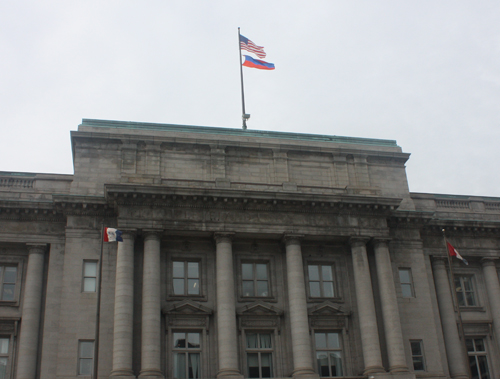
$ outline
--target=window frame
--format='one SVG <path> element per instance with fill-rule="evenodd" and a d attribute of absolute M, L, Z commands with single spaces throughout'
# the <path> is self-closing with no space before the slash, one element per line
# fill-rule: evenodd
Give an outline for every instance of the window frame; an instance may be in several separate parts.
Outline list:
<path fill-rule="evenodd" d="M 1 335 L 0 333 L 0 338 L 4 338 L 8 340 L 8 352 L 4 354 L 0 354 L 0 358 L 5 358 L 7 361 L 5 374 L 5 378 L 7 379 L 11 377 L 12 365 L 13 357 L 13 352 L 15 347 L 14 344 L 14 334 L 6 334 L 2 333 Z"/>
<path fill-rule="evenodd" d="M 87 293 L 91 294 L 92 293 L 96 293 L 98 289 L 97 286 L 98 286 L 99 266 L 99 261 L 97 260 L 88 259 L 84 259 L 82 265 L 82 277 L 81 292 L 83 293 Z M 85 269 L 86 263 L 95 263 L 96 265 L 96 275 L 94 276 L 86 276 L 85 271 Z M 88 278 L 94 278 L 95 280 L 95 287 L 93 291 L 85 291 L 85 279 Z"/>
<path fill-rule="evenodd" d="M 416 297 L 414 283 L 412 272 L 411 268 L 407 267 L 398 267 L 399 285 L 400 283 L 401 291 L 401 297 L 405 299 L 409 299 L 414 298 Z M 403 282 L 401 276 L 401 271 L 407 271 L 408 273 L 409 278 L 409 282 Z M 411 296 L 405 296 L 404 293 L 403 288 L 405 285 L 410 287 Z"/>
<path fill-rule="evenodd" d="M 237 302 L 253 302 L 261 300 L 267 302 L 277 302 L 276 296 L 277 292 L 275 276 L 275 270 L 276 264 L 274 255 L 267 254 L 259 255 L 259 256 L 247 254 L 240 254 L 242 255 L 237 255 L 234 264 L 237 283 Z M 268 296 L 243 296 L 243 281 L 242 268 L 244 263 L 259 264 L 267 264 L 268 284 Z"/>
<path fill-rule="evenodd" d="M 346 283 L 347 281 L 346 277 L 344 276 L 345 272 L 342 272 L 341 267 L 347 267 L 343 257 L 336 257 L 333 259 L 326 259 L 319 257 L 308 257 L 303 260 L 304 270 L 304 276 L 307 299 L 308 302 L 313 303 L 323 302 L 328 301 L 336 303 L 344 302 L 344 296 L 343 294 L 344 290 L 342 285 L 338 283 Z M 309 282 L 310 284 L 309 275 L 309 265 L 328 266 L 332 266 L 334 297 L 315 297 L 311 296 Z"/>
<path fill-rule="evenodd" d="M 21 256 L 2 256 L 0 259 L 0 266 L 16 266 L 17 270 L 15 286 L 14 295 L 14 300 L 0 300 L 0 306 L 20 306 L 20 300 L 21 288 L 23 284 L 24 271 L 24 267 L 25 257 Z M 0 286 L 1 291 L 3 287 L 3 280 L 2 282 L 2 286 Z"/>
<path fill-rule="evenodd" d="M 305 268 L 307 273 L 306 280 L 306 285 L 308 293 L 309 298 L 314 299 L 339 299 L 338 292 L 336 267 L 335 263 L 328 263 L 314 262 L 308 261 Z M 318 272 L 319 276 L 319 280 L 312 280 L 309 275 L 309 266 L 318 266 L 319 268 Z M 320 296 L 312 296 L 310 286 L 311 282 L 319 282 L 320 286 Z M 331 281 L 333 288 L 333 296 L 324 296 L 324 288 L 323 283 Z M 330 267 L 332 274 L 332 280 L 328 281 L 323 279 L 322 268 L 323 266 Z"/>
<path fill-rule="evenodd" d="M 206 326 L 209 320 L 202 316 L 201 318 L 187 319 L 183 317 L 179 318 L 173 318 L 170 323 L 170 327 L 167 329 L 165 334 L 166 340 L 165 342 L 167 355 L 166 359 L 167 367 L 167 372 L 165 377 L 174 378 L 174 352 L 181 352 L 181 350 L 175 350 L 173 346 L 174 338 L 174 333 L 199 333 L 200 337 L 200 349 L 192 349 L 193 352 L 199 352 L 200 356 L 200 378 L 211 377 L 216 376 L 211 374 L 210 348 L 208 340 L 208 332 Z M 205 326 L 189 326 L 195 319 L 197 324 L 205 324 Z M 187 348 L 183 350 L 187 352 Z"/>
<path fill-rule="evenodd" d="M 478 372 L 481 374 L 479 367 L 477 358 L 481 356 L 481 357 L 485 356 L 486 365 L 488 372 L 488 378 L 491 379 L 495 376 L 492 375 L 491 366 L 488 357 L 488 351 L 487 338 L 484 336 L 472 336 L 466 335 L 465 338 L 466 345 L 467 355 L 469 359 L 469 367 L 471 363 L 471 357 L 473 357 L 476 363 L 476 367 L 478 367 Z M 476 351 L 476 340 L 481 340 L 484 347 L 484 351 Z M 467 340 L 472 340 L 474 349 L 473 351 L 469 351 L 467 344 Z M 483 378 L 483 375 L 478 376 Z"/>
<path fill-rule="evenodd" d="M 455 281 L 453 284 L 457 301 L 457 305 L 461 308 L 479 308 L 480 306 L 478 288 L 477 284 L 475 280 L 475 274 L 467 274 L 457 273 L 453 276 Z M 464 288 L 464 278 L 468 278 L 470 280 L 470 284 L 473 291 L 459 291 L 456 284 L 457 278 L 460 282 L 461 288 Z M 468 304 L 466 293 L 472 293 L 474 298 L 475 304 Z M 458 293 L 463 293 L 464 305 L 460 304 Z"/>
<path fill-rule="evenodd" d="M 270 378 L 274 378 L 281 377 L 281 375 L 278 375 L 278 369 L 276 365 L 277 346 L 276 345 L 276 329 L 267 329 L 244 328 L 242 331 L 242 348 L 243 362 L 244 378 L 250 378 L 248 370 L 249 370 L 248 361 L 248 354 L 258 354 L 259 368 L 259 378 L 262 378 L 262 373 L 261 354 L 271 354 L 271 374 Z M 259 336 L 262 334 L 266 334 L 270 335 L 271 341 L 271 348 L 247 348 L 247 334 L 256 334 Z"/>
<path fill-rule="evenodd" d="M 203 340 L 204 335 L 202 330 L 198 329 L 193 330 L 179 329 L 173 329 L 170 333 L 171 337 L 170 342 L 170 353 L 172 367 L 171 368 L 172 374 L 171 378 L 176 378 L 175 373 L 175 361 L 174 354 L 183 354 L 189 357 L 189 354 L 199 354 L 199 378 L 203 378 L 203 365 L 204 361 L 203 356 L 203 350 L 204 344 Z M 175 342 L 174 337 L 175 333 L 182 333 L 186 334 L 185 341 L 187 341 L 187 334 L 198 334 L 199 338 L 200 346 L 196 348 L 190 348 L 186 346 L 182 348 L 177 348 L 172 344 Z M 189 358 L 185 360 L 185 366 L 187 379 L 189 378 Z"/>
<path fill-rule="evenodd" d="M 312 335 L 312 342 L 314 350 L 314 362 L 315 370 L 318 374 L 320 378 L 332 378 L 349 376 L 346 371 L 346 348 L 344 342 L 344 334 L 343 330 L 321 329 L 314 329 Z M 341 363 L 342 375 L 336 376 L 321 376 L 320 368 L 318 367 L 317 360 L 317 352 L 341 352 Z M 319 334 L 337 334 L 339 343 L 339 348 L 329 348 L 327 347 L 323 348 L 317 346 L 316 335 Z M 331 375 L 331 364 L 329 364 L 329 372 Z M 328 358 L 329 361 L 329 355 Z"/>
<path fill-rule="evenodd" d="M 410 345 L 410 349 L 411 359 L 413 366 L 413 371 L 420 372 L 425 372 L 426 370 L 426 364 L 424 350 L 423 344 L 423 340 L 421 340 L 411 339 L 410 341 L 409 339 Z M 422 362 L 423 369 L 419 370 L 415 369 L 415 362 L 414 358 L 420 358 L 422 359 L 421 364 Z M 413 352 L 413 348 L 412 344 L 417 343 L 418 342 L 421 354 L 419 355 L 414 355 Z"/>
<path fill-rule="evenodd" d="M 247 261 L 242 261 L 240 265 L 241 273 L 241 295 L 243 298 L 247 298 L 264 299 L 270 297 L 271 290 L 270 285 L 270 267 L 269 262 L 265 262 L 255 261 L 251 262 Z M 258 291 L 258 282 L 267 282 L 267 295 L 263 296 L 257 295 Z M 252 279 L 245 279 L 243 276 L 243 265 L 252 265 Z M 266 271 L 266 279 L 264 280 L 258 278 L 257 271 L 257 265 L 265 265 Z M 252 282 L 253 291 L 253 295 L 247 296 L 244 295 L 244 282 Z"/>
<path fill-rule="evenodd" d="M 181 254 L 177 253 L 170 256 L 167 261 L 166 273 L 167 285 L 167 301 L 177 301 L 185 299 L 191 299 L 204 302 L 208 300 L 207 295 L 206 282 L 207 284 L 207 264 L 206 255 L 187 253 Z M 174 294 L 174 274 L 173 272 L 174 262 L 198 262 L 199 285 L 200 289 L 199 294 L 187 294 L 187 288 L 185 285 L 185 294 Z M 185 273 L 187 269 L 187 265 L 185 265 Z M 185 280 L 187 280 L 186 276 Z"/>
<path fill-rule="evenodd" d="M 94 367 L 94 357 L 95 341 L 90 339 L 79 339 L 78 342 L 78 352 L 77 361 L 76 372 L 77 376 L 82 377 L 88 377 L 92 376 Z M 93 343 L 92 344 L 92 353 L 90 358 L 88 357 L 83 357 L 81 356 L 82 352 L 82 343 L 87 343 L 89 342 Z M 82 360 L 90 360 L 91 362 L 91 369 L 89 374 L 80 374 L 81 369 L 82 365 L 81 364 Z"/>

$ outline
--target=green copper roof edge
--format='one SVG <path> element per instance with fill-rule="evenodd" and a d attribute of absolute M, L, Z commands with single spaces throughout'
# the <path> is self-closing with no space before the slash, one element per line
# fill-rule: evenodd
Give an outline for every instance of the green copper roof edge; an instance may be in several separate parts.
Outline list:
<path fill-rule="evenodd" d="M 239 136 L 252 137 L 279 138 L 285 139 L 340 143 L 398 147 L 396 140 L 374 139 L 355 137 L 349 137 L 299 133 L 281 132 L 276 131 L 248 130 L 219 127 L 195 126 L 187 125 L 169 124 L 149 123 L 126 121 L 100 120 L 91 119 L 82 119 L 82 126 L 113 128 L 135 129 L 150 130 L 160 130 L 182 132 L 193 132 L 207 134 L 215 134 Z"/>

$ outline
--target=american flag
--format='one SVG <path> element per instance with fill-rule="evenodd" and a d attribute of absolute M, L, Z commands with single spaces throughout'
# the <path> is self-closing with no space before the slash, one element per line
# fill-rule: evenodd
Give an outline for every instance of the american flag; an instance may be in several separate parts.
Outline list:
<path fill-rule="evenodd" d="M 246 50 L 257 55 L 258 57 L 262 59 L 266 57 L 266 54 L 263 47 L 255 45 L 255 43 L 240 34 L 240 43 L 241 49 Z"/>

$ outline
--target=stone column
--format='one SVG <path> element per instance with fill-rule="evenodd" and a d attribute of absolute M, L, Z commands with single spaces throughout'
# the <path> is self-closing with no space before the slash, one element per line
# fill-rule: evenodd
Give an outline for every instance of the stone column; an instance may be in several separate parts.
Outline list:
<path fill-rule="evenodd" d="M 289 304 L 289 311 L 291 327 L 292 346 L 294 370 L 292 374 L 293 378 L 319 378 L 313 368 L 311 341 L 309 330 L 308 314 L 303 263 L 300 242 L 300 236 L 289 235 L 285 235 L 284 240 L 286 247 L 287 280 Z"/>
<path fill-rule="evenodd" d="M 366 375 L 385 372 L 382 363 L 380 345 L 372 286 L 368 260 L 366 250 L 366 243 L 369 238 L 351 238 L 350 242 L 351 246 L 352 257 L 356 296 L 363 354 L 365 368 L 363 374 Z"/>
<path fill-rule="evenodd" d="M 445 266 L 445 258 L 441 259 L 434 259 L 432 263 L 437 297 L 444 337 L 447 357 L 451 378 L 464 379 L 468 378 L 468 368 L 466 365 L 465 353 L 462 341 L 460 340 L 450 286 L 447 270 Z"/>
<path fill-rule="evenodd" d="M 389 371 L 392 373 L 405 372 L 409 371 L 406 361 L 404 345 L 395 286 L 389 250 L 387 241 L 379 239 L 374 244 L 377 274 L 382 308 L 383 319 L 389 364 Z"/>
<path fill-rule="evenodd" d="M 141 363 L 141 371 L 139 376 L 142 378 L 151 377 L 163 377 L 161 370 L 161 300 L 160 289 L 161 285 L 160 274 L 160 233 L 157 231 L 145 231 L 144 244 L 143 277 L 142 306 L 142 330 Z"/>
<path fill-rule="evenodd" d="M 216 247 L 216 279 L 217 301 L 218 349 L 219 370 L 216 378 L 232 379 L 235 378 L 239 379 L 244 377 L 239 371 L 238 358 L 238 349 L 235 302 L 234 291 L 234 274 L 233 269 L 232 238 L 235 233 L 215 233 Z"/>
<path fill-rule="evenodd" d="M 133 328 L 133 314 L 134 306 L 133 302 L 134 280 L 134 233 L 129 231 L 123 231 L 122 237 L 124 242 L 118 242 L 116 266 L 115 299 L 114 322 L 113 349 L 113 369 L 110 376 L 118 376 L 135 378 L 132 368 Z"/>
<path fill-rule="evenodd" d="M 493 327 L 498 345 L 500 349 L 500 285 L 494 258 L 483 258 L 481 261 L 490 307 L 491 315 L 493 322 Z"/>
<path fill-rule="evenodd" d="M 25 286 L 22 311 L 20 340 L 19 341 L 17 379 L 35 379 L 37 368 L 38 346 L 40 323 L 43 281 L 44 256 L 47 245 L 27 244 L 29 250 L 29 254 Z"/>

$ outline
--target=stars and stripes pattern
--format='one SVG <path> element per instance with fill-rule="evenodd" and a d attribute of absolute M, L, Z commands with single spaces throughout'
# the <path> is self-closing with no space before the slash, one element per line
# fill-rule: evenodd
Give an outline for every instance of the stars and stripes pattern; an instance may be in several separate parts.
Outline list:
<path fill-rule="evenodd" d="M 247 38 L 240 34 L 240 43 L 241 49 L 248 51 L 255 54 L 260 58 L 262 59 L 266 57 L 266 53 L 264 51 L 264 47 L 258 46 L 253 42 Z"/>

